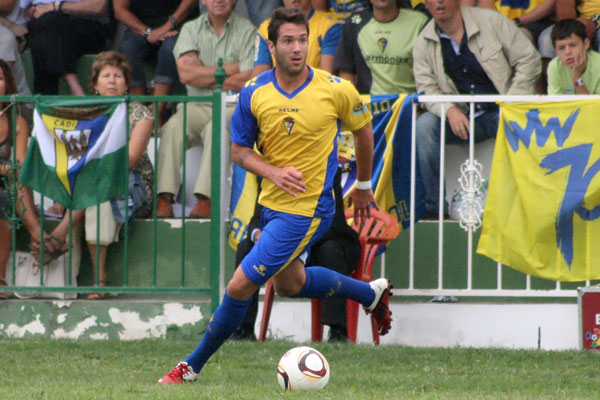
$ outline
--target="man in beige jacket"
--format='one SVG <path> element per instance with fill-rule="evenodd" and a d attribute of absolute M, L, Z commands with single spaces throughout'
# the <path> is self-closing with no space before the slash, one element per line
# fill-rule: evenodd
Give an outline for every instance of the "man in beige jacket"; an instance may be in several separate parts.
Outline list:
<path fill-rule="evenodd" d="M 413 68 L 418 92 L 428 95 L 454 94 L 485 95 L 499 94 L 522 95 L 535 93 L 534 85 L 541 72 L 541 62 L 539 53 L 513 22 L 495 11 L 461 6 L 459 0 L 425 0 L 425 5 L 433 17 L 416 39 L 413 52 Z M 427 212 L 437 214 L 439 205 L 440 131 L 441 103 L 424 104 L 427 111 L 418 118 L 416 127 L 418 159 L 426 195 Z M 468 143 L 469 133 L 469 119 L 466 104 L 450 104 L 446 105 L 446 143 Z M 499 115 L 497 106 L 492 103 L 476 104 L 475 121 L 476 142 L 496 136 Z"/>

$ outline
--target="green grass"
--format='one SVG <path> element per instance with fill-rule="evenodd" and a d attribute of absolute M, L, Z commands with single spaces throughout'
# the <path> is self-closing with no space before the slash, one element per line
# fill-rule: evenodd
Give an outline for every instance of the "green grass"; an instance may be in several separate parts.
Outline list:
<path fill-rule="evenodd" d="M 159 386 L 154 383 L 197 345 L 194 341 L 150 340 L 121 342 L 117 341 L 4 339 L 0 341 L 0 399 L 322 399 L 365 400 L 386 399 L 598 399 L 598 372 L 600 360 L 592 351 L 570 351 L 564 352 L 453 348 L 449 349 L 388 346 L 314 344 L 328 358 L 331 368 L 331 377 L 328 387 L 317 393 L 282 393 L 275 378 L 277 361 L 284 351 L 298 344 L 281 341 L 271 341 L 266 343 L 232 342 L 225 345 L 208 363 L 196 383 L 187 385 Z"/>

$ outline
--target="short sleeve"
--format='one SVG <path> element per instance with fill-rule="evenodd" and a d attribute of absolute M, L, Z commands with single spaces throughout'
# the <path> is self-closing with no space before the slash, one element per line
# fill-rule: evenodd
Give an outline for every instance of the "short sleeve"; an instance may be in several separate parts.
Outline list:
<path fill-rule="evenodd" d="M 257 137 L 258 131 L 257 119 L 252 112 L 251 105 L 253 91 L 247 86 L 241 90 L 236 107 L 232 116 L 230 126 L 230 141 L 239 145 L 252 148 L 253 147 Z"/>
<path fill-rule="evenodd" d="M 255 52 L 254 65 L 267 65 L 272 68 L 272 59 L 271 54 L 268 48 L 267 42 L 259 33 L 256 36 L 256 44 L 255 42 L 256 47 Z"/>
<path fill-rule="evenodd" d="M 339 119 L 343 122 L 343 126 L 342 130 L 356 131 L 364 126 L 372 120 L 371 114 L 366 106 L 363 102 L 356 88 L 348 81 L 344 79 L 338 78 L 335 80 L 339 79 L 339 84 L 334 83 L 333 86 L 335 93 L 334 97 L 336 102 Z"/>
<path fill-rule="evenodd" d="M 173 50 L 173 55 L 177 61 L 181 55 L 193 51 L 198 52 L 199 50 L 195 44 L 198 41 L 194 38 L 198 35 L 194 33 L 197 20 L 194 20 L 184 24 L 180 32 Z"/>
<path fill-rule="evenodd" d="M 147 120 L 154 120 L 154 116 L 150 108 L 140 103 L 135 102 L 130 105 L 129 116 L 130 129 L 133 129 L 140 121 Z"/>
<path fill-rule="evenodd" d="M 325 34 L 321 46 L 321 55 L 335 55 L 342 32 L 342 23 L 336 23 L 329 28 Z"/>
<path fill-rule="evenodd" d="M 562 88 L 561 89 L 559 72 L 558 68 L 559 58 L 555 57 L 550 63 L 547 70 L 548 82 L 548 94 L 552 95 L 561 94 L 565 94 Z"/>

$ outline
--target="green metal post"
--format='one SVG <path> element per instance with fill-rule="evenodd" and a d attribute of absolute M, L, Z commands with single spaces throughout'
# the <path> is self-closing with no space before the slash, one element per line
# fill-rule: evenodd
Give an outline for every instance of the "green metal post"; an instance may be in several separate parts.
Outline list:
<path fill-rule="evenodd" d="M 221 265 L 223 260 L 222 241 L 222 234 L 223 224 L 221 212 L 221 161 L 222 157 L 221 152 L 221 132 L 224 112 L 223 107 L 223 84 L 227 75 L 223 67 L 223 59 L 219 59 L 218 63 L 218 67 L 214 74 L 217 85 L 217 89 L 213 93 L 212 133 L 211 166 L 211 214 L 210 237 L 210 268 L 211 306 L 212 311 L 215 311 L 220 302 L 220 283 Z"/>

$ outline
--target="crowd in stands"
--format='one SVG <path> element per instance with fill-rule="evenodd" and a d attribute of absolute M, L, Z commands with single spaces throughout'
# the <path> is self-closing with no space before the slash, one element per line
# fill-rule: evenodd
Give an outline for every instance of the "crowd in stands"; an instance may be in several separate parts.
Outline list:
<path fill-rule="evenodd" d="M 245 0 L 246 18 L 233 11 L 236 0 L 0 0 L 0 94 L 59 94 L 59 80 L 64 79 L 72 95 L 83 95 L 86 91 L 77 74 L 77 61 L 82 55 L 100 53 L 92 69 L 92 90 L 97 95 L 168 95 L 176 84 L 183 83 L 189 96 L 206 96 L 216 88 L 215 73 L 218 60 L 223 58 L 226 77 L 223 89 L 235 93 L 260 73 L 266 73 L 279 62 L 270 51 L 269 15 L 276 7 L 298 7 L 305 13 L 309 26 L 307 65 L 331 72 L 352 82 L 361 94 L 411 93 L 440 94 L 587 94 L 600 92 L 600 55 L 594 51 L 599 47 L 600 0 Z M 153 168 L 144 149 L 152 133 L 153 119 L 158 118 L 161 140 L 156 161 L 157 183 L 157 217 L 173 217 L 173 204 L 180 189 L 184 139 L 187 147 L 203 146 L 202 161 L 194 191 L 197 201 L 188 217 L 210 218 L 212 109 L 210 103 L 189 103 L 185 112 L 181 103 L 170 116 L 162 102 L 155 117 L 147 105 L 133 104 L 130 110 L 130 167 L 135 179 L 142 180 L 149 201 L 138 216 L 150 215 L 153 190 Z M 417 118 L 418 160 L 425 188 L 428 213 L 438 213 L 439 183 L 440 104 L 428 104 Z M 117 240 L 120 226 L 124 223 L 114 215 L 110 203 L 99 205 L 108 218 L 96 222 L 96 210 L 73 210 L 71 217 L 76 224 L 85 219 L 85 231 L 94 267 L 100 268 L 98 284 L 104 284 L 107 246 Z M 6 112 L 11 104 L 0 104 L 0 176 L 0 222 L 8 220 L 1 207 L 9 203 L 5 181 L 11 173 L 7 163 L 12 150 L 22 163 L 29 129 L 26 119 L 18 117 L 16 143 L 12 143 L 12 123 Z M 25 207 L 19 213 L 31 237 L 32 254 L 39 258 L 41 247 L 49 261 L 65 253 L 66 218 L 43 240 L 30 195 L 24 188 Z M 447 143 L 466 143 L 470 133 L 468 112 L 463 104 L 451 104 L 446 107 Z M 478 141 L 496 136 L 499 109 L 492 104 L 477 104 L 475 118 Z M 0 284 L 4 286 L 4 269 L 10 248 L 10 229 L 0 223 Z M 29 90 L 21 55 L 30 52 L 33 70 L 33 91 Z M 225 111 L 228 124 L 235 105 L 230 104 Z M 249 230 L 248 247 L 256 240 L 254 230 Z M 145 78 L 148 65 L 154 73 L 151 83 Z M 97 223 L 101 223 L 100 237 L 96 237 Z"/>

